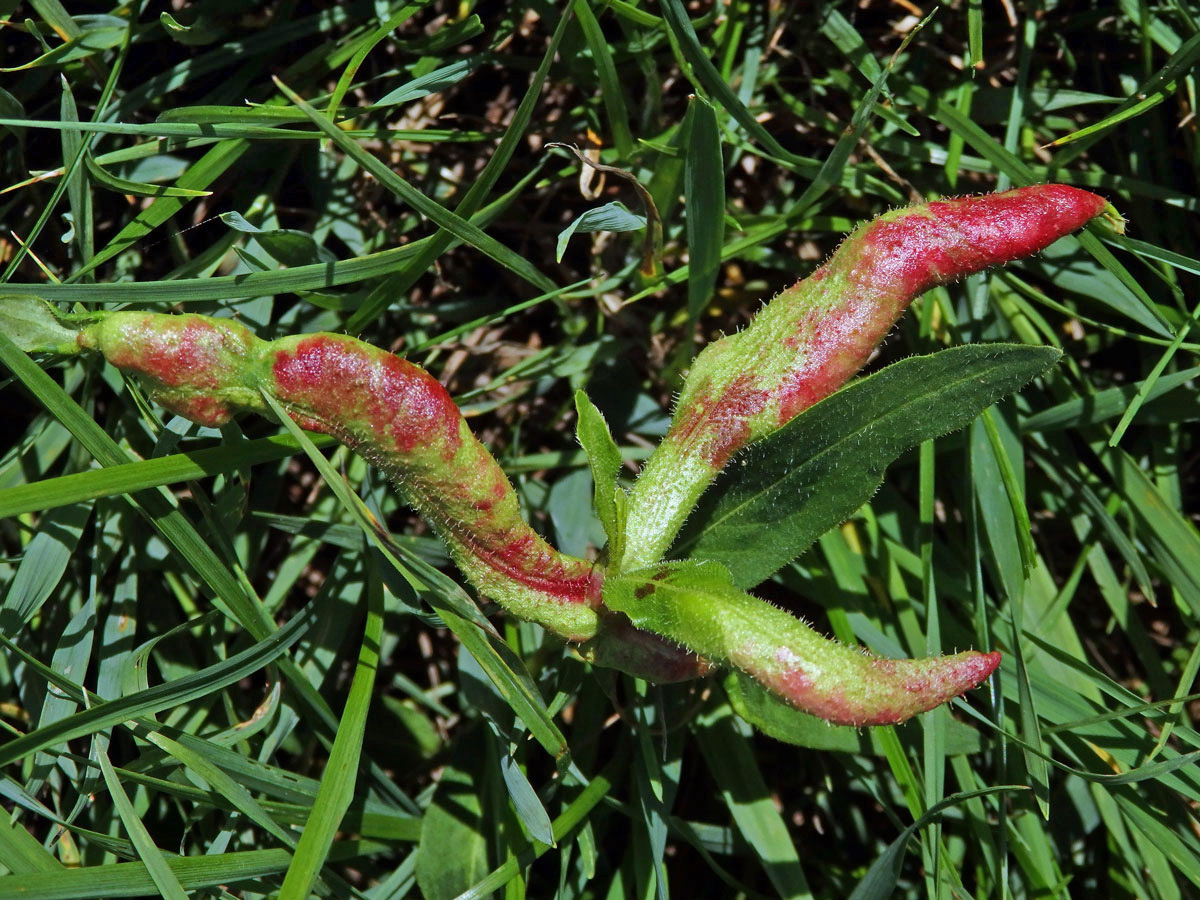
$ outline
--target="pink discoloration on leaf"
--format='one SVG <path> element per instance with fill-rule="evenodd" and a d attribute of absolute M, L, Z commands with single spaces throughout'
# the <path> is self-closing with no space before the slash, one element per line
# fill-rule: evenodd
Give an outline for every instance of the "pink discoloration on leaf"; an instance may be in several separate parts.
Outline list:
<path fill-rule="evenodd" d="M 457 563 L 481 591 L 519 614 L 539 621 L 567 637 L 584 641 L 595 633 L 601 577 L 588 562 L 559 553 L 539 537 L 521 517 L 518 499 L 499 465 L 473 436 L 448 392 L 424 370 L 387 352 L 345 336 L 328 334 L 289 337 L 265 344 L 236 322 L 206 317 L 117 312 L 109 314 L 80 331 L 79 346 L 101 351 L 111 363 L 144 379 L 152 399 L 190 419 L 208 425 L 221 424 L 240 411 L 267 412 L 261 391 L 272 393 L 303 428 L 332 434 L 385 470 L 413 504 L 444 536 Z"/>
<path fill-rule="evenodd" d="M 491 512 L 495 506 L 503 501 L 507 494 L 510 488 L 506 480 L 494 482 L 489 494 L 479 497 L 473 501 L 473 506 L 480 512 L 485 514 Z"/>
<path fill-rule="evenodd" d="M 169 328 L 161 328 L 150 313 L 128 320 L 118 335 L 113 335 L 108 342 L 111 348 L 106 355 L 112 364 L 127 371 L 152 378 L 168 387 L 189 386 L 198 389 L 219 387 L 228 369 L 226 354 L 232 349 L 229 332 L 222 323 L 205 317 L 191 315 L 178 317 Z"/>
<path fill-rule="evenodd" d="M 736 588 L 727 569 L 713 561 L 666 562 L 636 572 L 611 574 L 604 589 L 607 608 L 625 614 L 634 625 L 662 634 L 717 664 L 731 666 L 752 677 L 774 695 L 801 710 L 839 724 L 867 725 L 899 722 L 937 706 L 979 684 L 999 664 L 1000 654 L 969 651 L 952 656 L 921 659 L 881 659 L 854 647 L 825 638 L 785 610 L 774 607 Z"/>
<path fill-rule="evenodd" d="M 495 570 L 533 590 L 559 598 L 560 602 L 598 606 L 600 574 L 578 560 L 566 560 L 530 530 L 526 531 L 499 548 L 476 546 L 474 551 Z"/>
<path fill-rule="evenodd" d="M 1106 202 L 1095 194 L 1062 185 L 1044 185 L 977 197 L 938 201 L 881 217 L 855 232 L 826 264 L 798 286 L 815 292 L 813 303 L 797 320 L 795 333 L 785 340 L 785 346 L 794 353 L 794 362 L 785 370 L 774 397 L 778 411 L 775 424 L 779 426 L 840 387 L 860 369 L 914 297 L 935 286 L 1035 253 L 1083 225 L 1102 211 Z M 838 297 L 830 299 L 828 283 L 818 290 L 817 285 L 833 275 L 839 283 Z"/>
<path fill-rule="evenodd" d="M 1107 204 L 1102 197 L 1063 185 L 1043 185 L 977 197 L 937 201 L 882 216 L 852 233 L 824 266 L 769 304 L 750 327 L 722 348 L 710 373 L 702 357 L 697 359 L 698 388 L 686 394 L 671 436 L 674 444 L 722 464 L 743 445 L 781 426 L 807 407 L 833 392 L 860 369 L 914 297 L 934 286 L 1037 252 L 1097 216 Z M 786 325 L 781 340 L 776 333 Z"/>
<path fill-rule="evenodd" d="M 1035 253 L 1085 224 L 1103 210 L 1106 200 L 1088 192 L 1061 185 L 1043 185 L 976 197 L 938 201 L 880 217 L 853 233 L 827 263 L 791 290 L 813 295 L 784 344 L 794 355 L 772 395 L 778 411 L 773 427 L 781 426 L 812 404 L 832 393 L 860 369 L 914 297 L 930 288 Z"/>
<path fill-rule="evenodd" d="M 919 713 L 935 707 L 977 686 L 989 676 L 1000 663 L 1001 653 L 969 652 L 953 656 L 916 660 L 902 660 L 875 658 L 863 655 L 858 665 L 840 666 L 842 671 L 813 677 L 802 662 L 764 671 L 747 670 L 776 694 L 798 708 L 834 723 L 859 726 L 901 723 Z"/>
<path fill-rule="evenodd" d="M 244 371 L 253 367 L 256 348 L 262 344 L 243 326 L 231 320 L 194 315 L 167 316 L 149 313 L 123 312 L 109 315 L 80 331 L 76 339 L 81 347 L 101 351 L 109 361 L 126 372 L 139 377 L 153 400 L 168 409 L 202 425 L 217 426 L 229 421 L 254 392 L 245 386 Z"/>
<path fill-rule="evenodd" d="M 788 697 L 801 697 L 811 693 L 813 689 L 813 681 L 805 672 L 802 666 L 796 665 L 783 671 L 780 677 L 783 690 Z"/>
<path fill-rule="evenodd" d="M 1061 185 L 1041 185 L 977 197 L 937 201 L 885 214 L 854 231 L 823 266 L 767 304 L 745 330 L 711 344 L 695 359 L 666 439 L 646 465 L 629 502 L 625 565 L 636 568 L 660 560 L 706 486 L 739 450 L 777 430 L 808 407 L 834 392 L 861 369 L 915 296 L 934 286 L 1034 253 L 1085 224 L 1106 209 L 1105 199 L 1085 191 Z"/>
<path fill-rule="evenodd" d="M 191 421 L 210 427 L 218 427 L 230 421 L 235 411 L 227 404 L 213 397 L 204 395 L 189 397 L 184 397 L 172 402 L 166 392 L 159 392 L 155 397 L 157 402 L 179 415 Z"/>
<path fill-rule="evenodd" d="M 745 443 L 749 430 L 749 418 L 764 409 L 769 399 L 768 391 L 755 386 L 754 374 L 746 371 L 718 392 L 699 389 L 686 411 L 682 411 L 671 438 L 681 445 L 690 447 L 717 469 L 722 468 L 731 456 Z"/>
<path fill-rule="evenodd" d="M 635 628 L 624 615 L 610 614 L 602 616 L 600 633 L 581 649 L 581 654 L 593 664 L 617 669 L 656 683 L 674 683 L 702 677 L 714 671 L 712 664 L 685 648 L 654 633 Z"/>
<path fill-rule="evenodd" d="M 850 244 L 853 271 L 859 282 L 900 295 L 917 295 L 932 287 L 990 267 L 1031 255 L 1087 223 L 1104 209 L 1106 201 L 1093 193 L 1062 185 L 1040 185 L 977 197 L 938 201 L 878 219 L 856 232 Z"/>
<path fill-rule="evenodd" d="M 834 392 L 856 372 L 882 337 L 873 329 L 865 304 L 846 302 L 823 314 L 813 311 L 806 315 L 789 348 L 794 351 L 798 364 L 786 371 L 775 391 L 773 399 L 778 409 L 775 421 L 780 427 L 805 409 Z"/>
<path fill-rule="evenodd" d="M 405 454 L 421 449 L 435 450 L 448 461 L 458 449 L 461 414 L 446 390 L 424 370 L 395 356 L 345 336 L 317 334 L 300 341 L 292 348 L 276 350 L 271 365 L 278 397 L 317 422 L 331 423 L 344 430 L 367 429 L 374 437 L 382 452 Z"/>

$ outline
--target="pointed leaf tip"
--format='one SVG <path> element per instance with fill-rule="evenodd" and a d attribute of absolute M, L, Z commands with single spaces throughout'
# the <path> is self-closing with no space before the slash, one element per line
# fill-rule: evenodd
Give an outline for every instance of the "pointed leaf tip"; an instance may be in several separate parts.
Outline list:
<path fill-rule="evenodd" d="M 604 584 L 604 602 L 609 609 L 626 614 L 634 626 L 662 636 L 719 665 L 730 666 L 749 675 L 772 694 L 799 709 L 836 724 L 853 726 L 896 724 L 935 707 L 978 685 L 998 666 L 1001 654 L 969 651 L 950 656 L 915 659 L 889 659 L 865 654 L 861 649 L 824 638 L 788 612 L 738 590 L 721 564 L 710 562 L 666 563 L 632 572 L 610 573 Z"/>

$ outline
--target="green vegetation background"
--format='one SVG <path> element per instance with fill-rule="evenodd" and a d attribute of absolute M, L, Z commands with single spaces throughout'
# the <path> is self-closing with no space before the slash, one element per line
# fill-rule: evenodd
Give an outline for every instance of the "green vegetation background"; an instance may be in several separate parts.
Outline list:
<path fill-rule="evenodd" d="M 886 343 L 873 366 L 948 344 L 1001 340 L 1061 347 L 1063 362 L 975 425 L 901 458 L 872 502 L 758 591 L 832 633 L 898 655 L 998 647 L 1006 662 L 990 686 L 900 729 L 800 728 L 793 746 L 756 734 L 733 714 L 721 679 L 661 688 L 588 668 L 535 627 L 495 615 L 490 631 L 435 542 L 375 471 L 340 451 L 317 469 L 291 436 L 260 420 L 215 431 L 165 420 L 111 369 L 3 352 L 5 442 L 0 463 L 0 726 L 0 897 L 533 897 L 1200 897 L 1196 696 L 1200 603 L 1195 312 L 1198 10 L 1185 1 L 941 5 L 580 0 L 569 3 L 303 3 L 77 4 L 0 2 L 0 253 L 5 293 L 36 293 L 58 302 L 233 314 L 265 335 L 341 329 L 404 353 L 448 385 L 513 477 L 538 527 L 566 551 L 588 552 L 603 534 L 590 512 L 591 480 L 574 439 L 572 390 L 584 387 L 608 418 L 632 471 L 661 435 L 681 371 L 704 341 L 742 325 L 764 299 L 813 268 L 857 221 L 917 199 L 1056 180 L 1104 193 L 1130 221 L 1126 238 L 1088 231 L 1031 260 L 926 294 Z M 641 182 L 662 222 L 661 247 L 638 225 L 648 206 L 626 179 L 588 170 L 552 142 L 568 143 Z M 380 540 L 344 483 L 391 535 Z"/>

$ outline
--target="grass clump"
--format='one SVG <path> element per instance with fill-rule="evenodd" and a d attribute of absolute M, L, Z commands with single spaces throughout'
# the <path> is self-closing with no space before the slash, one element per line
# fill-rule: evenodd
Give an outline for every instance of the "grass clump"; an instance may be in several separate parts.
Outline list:
<path fill-rule="evenodd" d="M 762 300 L 810 271 L 859 220 L 920 198 L 1056 180 L 1104 193 L 1129 221 L 1127 236 L 1091 230 L 1035 259 L 928 293 L 885 345 L 877 365 L 946 344 L 1004 340 L 1062 348 L 1059 367 L 964 430 L 900 460 L 872 502 L 758 591 L 843 638 L 905 655 L 995 645 L 1007 660 L 992 688 L 896 730 L 807 729 L 785 744 L 753 733 L 731 710 L 737 686 L 714 680 L 658 688 L 589 668 L 534 626 L 497 617 L 490 629 L 431 536 L 362 460 L 338 454 L 318 470 L 280 428 L 258 420 L 216 430 L 165 420 L 113 371 L 5 353 L 8 438 L 0 464 L 2 778 L 8 816 L 0 826 L 0 896 L 404 897 L 692 895 L 1173 898 L 1200 894 L 1196 707 L 1200 542 L 1196 529 L 1194 280 L 1196 273 L 1195 19 L 1187 6 L 1056 7 L 1035 13 L 952 3 L 927 22 L 920 6 L 775 8 L 755 3 L 379 4 L 202 3 L 168 14 L 125 4 L 73 16 L 55 2 L 9 11 L 0 38 L 1 290 L 89 308 L 116 305 L 234 315 L 262 335 L 344 330 L 422 363 L 454 392 L 557 547 L 580 554 L 602 542 L 585 461 L 572 438 L 573 389 L 587 387 L 632 465 L 662 436 L 668 402 L 698 345 L 744 324 Z M 633 177 L 590 168 L 552 142 Z M 372 517 L 388 530 L 382 542 L 359 525 Z"/>

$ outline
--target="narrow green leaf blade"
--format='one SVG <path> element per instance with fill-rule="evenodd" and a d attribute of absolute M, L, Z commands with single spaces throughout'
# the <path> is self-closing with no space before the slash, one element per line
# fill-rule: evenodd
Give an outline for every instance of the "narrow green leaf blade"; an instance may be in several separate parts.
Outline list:
<path fill-rule="evenodd" d="M 229 801 L 250 820 L 287 846 L 295 848 L 296 840 L 294 834 L 279 825 L 253 796 L 246 786 L 229 774 L 208 756 L 163 734 L 147 733 L 144 738 L 175 758 L 201 778 L 212 788 Z"/>
<path fill-rule="evenodd" d="M 439 92 L 460 82 L 472 73 L 484 61 L 478 56 L 469 56 L 455 61 L 397 87 L 378 100 L 375 105 L 382 107 L 399 105 Z"/>
<path fill-rule="evenodd" d="M 457 239 L 469 244 L 490 257 L 502 266 L 544 291 L 554 290 L 554 283 L 523 257 L 460 216 L 427 197 L 398 175 L 385 163 L 373 156 L 321 113 L 281 82 L 277 81 L 279 89 L 308 116 L 312 122 L 341 150 L 403 201 Z"/>
<path fill-rule="evenodd" d="M 685 146 L 684 187 L 689 264 L 688 275 L 688 321 L 695 323 L 711 299 L 716 284 L 725 232 L 725 184 L 720 132 L 714 108 L 698 96 L 691 101 L 685 121 Z"/>
<path fill-rule="evenodd" d="M 297 847 L 294 861 L 288 869 L 279 896 L 281 900 L 307 900 L 330 852 L 354 793 L 383 634 L 384 601 L 381 581 L 377 578 L 367 587 L 368 609 L 358 660 L 348 698 L 318 792 Z"/>
<path fill-rule="evenodd" d="M 168 866 L 165 858 L 142 822 L 140 817 L 125 791 L 105 752 L 101 751 L 97 757 L 111 798 L 118 811 L 121 820 L 158 891 L 165 900 L 187 900 L 187 894 L 174 873 Z"/>
<path fill-rule="evenodd" d="M 1024 790 L 1021 785 L 999 785 L 951 795 L 930 809 L 919 819 L 903 831 L 873 863 L 850 896 L 850 900 L 886 900 L 894 894 L 900 875 L 900 869 L 907 846 L 913 837 L 920 829 L 941 818 L 944 811 L 955 805 L 974 798 L 990 794 Z"/>
<path fill-rule="evenodd" d="M 52 595 L 66 571 L 70 558 L 75 552 L 90 515 L 90 509 L 82 504 L 53 511 L 42 519 L 37 533 L 28 544 L 0 604 L 0 635 L 15 636 Z"/>
<path fill-rule="evenodd" d="M 614 144 L 619 156 L 624 159 L 633 154 L 634 144 L 624 92 L 610 45 L 587 0 L 575 0 L 572 8 L 596 66 L 596 75 L 600 88 L 601 99 L 605 107 Z"/>
<path fill-rule="evenodd" d="M 449 900 L 463 893 L 487 873 L 488 863 L 483 810 L 470 773 L 456 767 L 447 767 L 443 772 L 432 801 L 423 818 L 421 836 L 417 851 L 416 877 L 422 896 L 435 900 Z"/>
<path fill-rule="evenodd" d="M 40 900 L 94 900 L 98 898 L 151 896 L 158 890 L 143 862 L 128 862 L 0 878 L 0 900 L 36 897 Z M 220 886 L 226 887 L 245 881 L 271 877 L 284 870 L 292 858 L 290 851 L 282 849 L 268 849 L 225 853 L 194 857 L 170 857 L 165 862 L 182 885 L 189 890 Z M 353 840 L 339 843 L 332 855 L 339 859 L 352 859 L 381 851 L 385 845 L 374 842 Z"/>
<path fill-rule="evenodd" d="M 141 197 L 169 197 L 190 198 L 210 196 L 212 191 L 190 189 L 174 186 L 149 184 L 115 176 L 97 163 L 89 153 L 83 158 L 88 174 L 100 185 L 117 193 Z"/>
<path fill-rule="evenodd" d="M 65 867 L 31 835 L 20 821 L 13 822 L 6 816 L 0 823 L 0 855 L 11 874 L 0 880 L 0 892 L 6 880 L 22 876 L 44 877 L 48 873 L 62 872 Z"/>
<path fill-rule="evenodd" d="M 272 635 L 227 659 L 182 678 L 156 685 L 146 690 L 93 706 L 8 742 L 0 750 L 0 765 L 11 763 L 39 750 L 70 740 L 100 731 L 127 720 L 177 706 L 199 697 L 208 695 L 261 669 L 276 659 L 305 634 L 316 620 L 311 603 Z M 18 649 L 9 640 L 1 638 L 11 653 Z"/>
<path fill-rule="evenodd" d="M 0 519 L 30 512 L 43 512 L 82 501 L 123 494 L 209 476 L 280 459 L 301 451 L 299 445 L 287 435 L 272 435 L 262 438 L 234 441 L 202 449 L 143 460 L 132 461 L 45 479 L 0 490 Z M 316 447 L 325 447 L 335 443 L 335 439 L 325 435 L 314 435 L 311 440 Z"/>
<path fill-rule="evenodd" d="M 694 733 L 737 827 L 762 865 L 780 897 L 793 898 L 812 898 L 797 851 L 744 733 L 739 730 L 737 720 L 728 706 L 723 705 L 700 719 Z"/>
<path fill-rule="evenodd" d="M 790 153 L 772 136 L 741 101 L 722 77 L 699 40 L 682 0 L 662 0 L 660 6 L 663 18 L 676 41 L 683 56 L 693 69 L 695 78 L 750 136 L 775 156 L 788 162 L 798 171 L 808 175 L 818 167 L 815 161 Z"/>
<path fill-rule="evenodd" d="M 1039 721 L 1021 642 L 1017 640 L 1014 644 L 1014 655 L 1017 671 L 1020 732 L 1027 749 L 1023 748 L 1023 756 L 1039 810 L 1046 821 L 1050 820 L 1050 789 L 1049 766 L 1046 760 L 1048 755 L 1042 736 Z"/>

